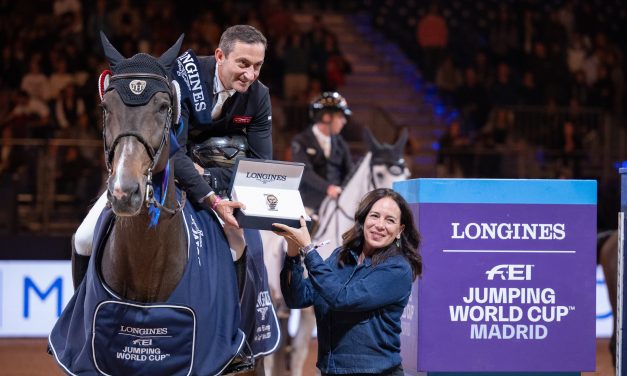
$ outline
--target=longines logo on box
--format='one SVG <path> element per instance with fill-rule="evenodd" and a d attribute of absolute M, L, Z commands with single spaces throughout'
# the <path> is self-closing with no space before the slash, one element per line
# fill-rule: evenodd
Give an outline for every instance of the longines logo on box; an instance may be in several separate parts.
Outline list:
<path fill-rule="evenodd" d="M 251 172 L 247 172 L 246 174 L 246 178 L 251 179 L 255 179 L 265 184 L 269 182 L 278 181 L 284 181 L 288 180 L 286 175 L 275 174 L 261 173 Z"/>

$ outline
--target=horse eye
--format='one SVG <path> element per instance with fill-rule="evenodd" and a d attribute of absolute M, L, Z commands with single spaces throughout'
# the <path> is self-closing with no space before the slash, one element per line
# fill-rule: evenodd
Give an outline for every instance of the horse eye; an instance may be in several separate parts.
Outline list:
<path fill-rule="evenodd" d="M 166 113 L 168 111 L 169 107 L 170 106 L 166 104 L 162 104 L 159 108 L 159 112 L 162 114 Z"/>
<path fill-rule="evenodd" d="M 396 176 L 401 175 L 403 171 L 403 167 L 397 165 L 393 165 L 388 168 L 390 173 Z"/>
<path fill-rule="evenodd" d="M 377 172 L 377 174 L 376 174 L 378 179 L 381 180 L 384 178 L 384 174 L 381 172 Z"/>

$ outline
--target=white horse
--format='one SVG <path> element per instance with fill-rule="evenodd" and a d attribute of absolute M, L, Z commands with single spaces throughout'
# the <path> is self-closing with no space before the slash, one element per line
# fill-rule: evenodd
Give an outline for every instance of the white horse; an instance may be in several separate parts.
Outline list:
<path fill-rule="evenodd" d="M 366 138 L 370 150 L 357 165 L 345 183 L 341 196 L 336 200 L 325 198 L 320 207 L 318 225 L 312 236 L 313 243 L 327 240 L 331 243 L 317 250 L 324 259 L 328 258 L 335 249 L 342 244 L 341 235 L 354 224 L 354 215 L 361 199 L 366 193 L 376 188 L 391 188 L 394 181 L 406 180 L 410 174 L 403 157 L 403 152 L 407 139 L 407 131 L 404 129 L 397 141 L 392 145 L 379 143 L 367 129 Z M 262 231 L 262 238 L 264 246 L 264 260 L 267 266 L 270 289 L 275 302 L 282 301 L 279 276 L 286 249 L 286 244 L 283 238 L 268 231 Z M 292 342 L 292 351 L 290 361 L 290 368 L 293 376 L 301 376 L 315 325 L 315 315 L 312 307 L 300 310 L 300 320 L 296 334 Z M 272 375 L 273 361 L 271 356 L 265 359 L 266 375 Z"/>

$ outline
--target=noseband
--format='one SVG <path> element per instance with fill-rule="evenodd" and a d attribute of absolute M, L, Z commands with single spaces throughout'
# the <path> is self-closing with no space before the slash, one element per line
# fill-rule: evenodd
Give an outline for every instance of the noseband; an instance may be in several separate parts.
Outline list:
<path fill-rule="evenodd" d="M 162 151 L 165 146 L 170 133 L 170 129 L 172 122 L 172 105 L 169 106 L 166 119 L 159 147 L 155 150 L 145 138 L 140 134 L 136 132 L 123 132 L 115 137 L 110 147 L 107 145 L 106 132 L 106 123 L 103 110 L 103 140 L 105 161 L 108 173 L 108 179 L 112 174 L 112 162 L 116 147 L 123 138 L 128 137 L 134 137 L 143 145 L 150 159 L 151 163 L 145 174 L 147 176 L 145 201 L 148 208 L 152 204 L 172 215 L 176 214 L 182 210 L 185 204 L 186 196 L 185 191 L 182 191 L 182 196 L 181 201 L 175 209 L 169 209 L 155 199 L 152 178 L 153 170 L 160 158 Z M 152 79 L 161 81 L 171 88 L 170 83 L 167 78 L 156 74 L 146 73 L 128 73 L 124 74 L 117 74 L 110 77 L 110 82 L 123 79 Z M 169 95 L 171 105 L 173 98 L 170 90 Z M 162 203 L 165 199 L 165 189 L 163 192 Z M 168 179 L 169 174 L 165 173 L 164 179 Z M 164 187 L 167 182 L 167 180 L 163 182 Z"/>

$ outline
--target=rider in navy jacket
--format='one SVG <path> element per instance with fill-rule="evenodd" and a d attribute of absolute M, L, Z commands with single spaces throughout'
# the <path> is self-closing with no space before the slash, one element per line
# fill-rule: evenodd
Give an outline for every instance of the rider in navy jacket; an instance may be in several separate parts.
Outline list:
<path fill-rule="evenodd" d="M 245 136 L 249 149 L 244 153 L 249 158 L 272 159 L 272 117 L 270 97 L 268 88 L 257 80 L 263 59 L 263 55 L 259 56 L 249 53 L 252 47 L 262 46 L 265 53 L 266 42 L 264 37 L 257 31 L 246 25 L 238 25 L 225 31 L 215 56 L 206 56 L 196 57 L 191 49 L 178 58 L 172 74 L 181 87 L 181 112 L 182 128 L 177 133 L 177 141 L 181 147 L 173 157 L 175 176 L 194 202 L 204 202 L 210 206 L 214 201 L 212 192 L 222 193 L 228 190 L 233 169 L 228 167 L 209 167 L 204 169 L 202 177 L 189 154 L 191 145 L 203 142 L 210 138 L 237 135 Z M 212 111 L 221 90 L 229 92 L 230 96 L 224 103 L 218 117 L 212 120 Z M 232 28 L 239 28 L 229 36 L 234 40 L 224 45 L 222 41 Z"/>
<path fill-rule="evenodd" d="M 348 145 L 339 134 L 346 123 L 347 119 L 351 114 L 345 99 L 338 92 L 325 92 L 310 104 L 310 116 L 313 123 L 311 127 L 294 137 L 291 145 L 293 161 L 300 162 L 305 164 L 300 190 L 304 205 L 314 211 L 318 210 L 325 197 L 337 198 L 341 192 L 341 187 L 354 166 Z M 321 144 L 328 141 L 328 146 Z M 326 146 L 330 149 L 325 152 Z"/>
<path fill-rule="evenodd" d="M 263 254 L 259 232 L 250 230 L 242 233 L 233 227 L 238 225 L 232 211 L 243 204 L 216 198 L 228 194 L 235 160 L 243 156 L 260 159 L 272 159 L 272 115 L 269 89 L 257 79 L 264 59 L 267 42 L 265 37 L 253 27 L 248 25 L 234 25 L 223 32 L 214 56 L 196 56 L 192 50 L 188 50 L 177 59 L 171 75 L 179 84 L 181 91 L 181 122 L 177 131 L 177 141 L 180 147 L 173 157 L 175 178 L 193 202 L 202 204 L 204 208 L 211 207 L 226 224 L 223 228 L 229 242 L 236 268 L 240 295 L 242 321 L 240 326 L 246 333 L 251 355 L 257 356 L 271 352 L 279 339 L 279 331 L 274 308 L 257 306 L 259 293 L 263 296 L 268 294 L 267 273 L 263 264 Z"/>

